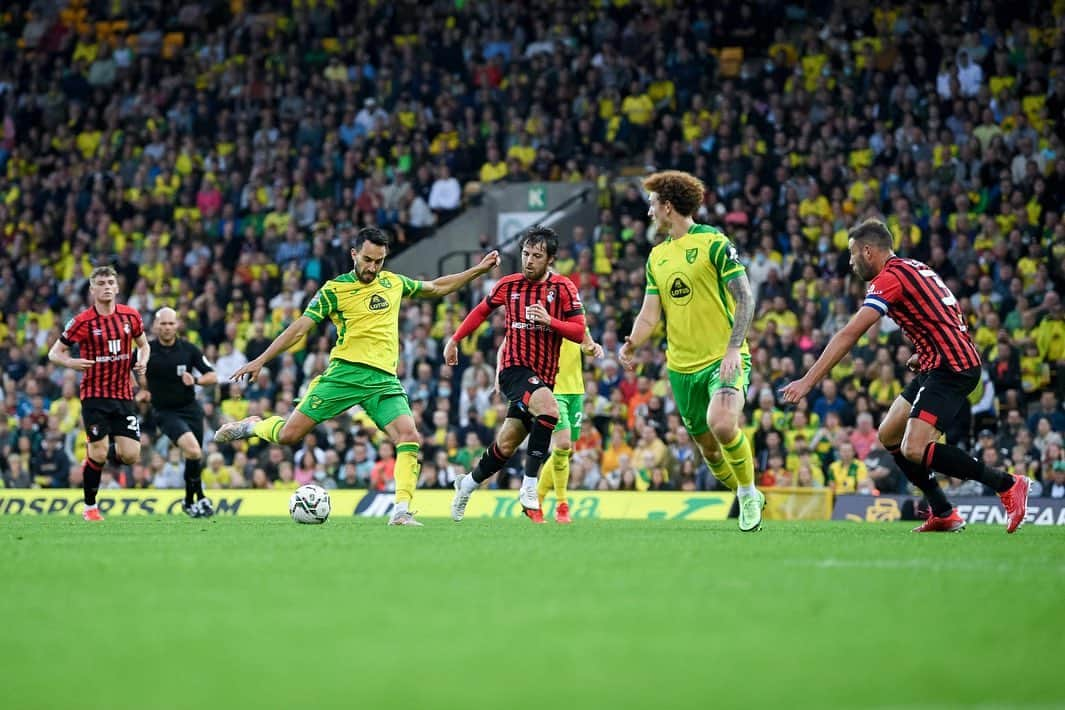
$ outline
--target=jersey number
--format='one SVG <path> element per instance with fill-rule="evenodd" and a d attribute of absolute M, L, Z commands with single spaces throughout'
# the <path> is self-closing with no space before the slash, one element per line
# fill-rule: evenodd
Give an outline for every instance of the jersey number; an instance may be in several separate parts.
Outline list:
<path fill-rule="evenodd" d="M 139 434 L 139 422 L 137 417 L 133 415 L 129 415 L 126 417 L 127 421 L 127 426 L 129 430 Z"/>
<path fill-rule="evenodd" d="M 919 274 L 927 278 L 931 279 L 940 290 L 942 295 L 940 297 L 941 302 L 948 307 L 957 305 L 957 300 L 943 281 L 935 271 L 931 269 L 918 269 Z M 958 312 L 958 324 L 961 331 L 966 333 L 967 329 L 963 316 Z"/>

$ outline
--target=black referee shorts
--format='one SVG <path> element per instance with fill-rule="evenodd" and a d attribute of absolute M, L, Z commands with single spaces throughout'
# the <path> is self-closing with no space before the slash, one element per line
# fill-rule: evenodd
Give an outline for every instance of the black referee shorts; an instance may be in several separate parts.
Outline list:
<path fill-rule="evenodd" d="M 160 430 L 175 444 L 180 437 L 189 432 L 193 433 L 198 443 L 202 446 L 204 430 L 204 413 L 201 406 L 197 403 L 193 403 L 172 409 L 154 409 L 155 418 Z"/>
<path fill-rule="evenodd" d="M 959 372 L 940 367 L 917 375 L 907 386 L 901 395 L 911 406 L 910 418 L 918 418 L 930 424 L 940 431 L 946 431 L 964 407 L 970 407 L 968 396 L 979 383 L 982 369 L 978 366 Z"/>

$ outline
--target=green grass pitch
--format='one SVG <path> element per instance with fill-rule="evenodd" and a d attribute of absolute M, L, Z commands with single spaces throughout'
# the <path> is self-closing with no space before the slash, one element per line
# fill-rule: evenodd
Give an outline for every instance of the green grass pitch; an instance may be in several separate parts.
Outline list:
<path fill-rule="evenodd" d="M 1011 537 L 998 526 L 973 526 L 962 534 L 912 535 L 904 524 L 768 523 L 760 534 L 740 534 L 732 521 L 717 523 L 588 521 L 568 527 L 534 527 L 525 521 L 429 520 L 423 529 L 387 528 L 382 519 L 334 518 L 321 527 L 299 526 L 286 519 L 111 518 L 99 525 L 51 517 L 14 517 L 0 524 L 2 695 L 5 708 L 155 708 L 534 708 L 883 707 L 1063 707 L 1065 682 L 1060 671 L 1065 615 L 1065 529 L 1027 526 Z"/>

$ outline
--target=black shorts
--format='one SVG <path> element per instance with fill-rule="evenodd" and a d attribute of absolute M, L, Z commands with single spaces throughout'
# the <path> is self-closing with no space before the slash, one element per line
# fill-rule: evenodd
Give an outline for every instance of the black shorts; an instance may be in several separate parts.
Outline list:
<path fill-rule="evenodd" d="M 82 401 L 82 416 L 88 441 L 93 442 L 103 440 L 109 436 L 114 437 L 121 436 L 140 441 L 140 424 L 133 400 L 128 400 L 97 398 L 88 398 Z"/>
<path fill-rule="evenodd" d="M 980 366 L 958 372 L 947 369 L 936 369 L 917 375 L 907 386 L 901 395 L 911 406 L 910 417 L 922 419 L 941 431 L 946 431 L 964 407 L 970 407 L 968 396 L 982 379 Z"/>
<path fill-rule="evenodd" d="M 512 366 L 506 368 L 499 373 L 499 380 L 500 390 L 510 403 L 506 417 L 522 420 L 528 430 L 532 428 L 532 416 L 528 409 L 528 403 L 534 391 L 545 387 L 552 391 L 552 386 L 547 384 L 531 369 L 518 366 Z"/>
<path fill-rule="evenodd" d="M 173 409 L 154 409 L 155 417 L 159 429 L 172 443 L 176 444 L 178 439 L 185 434 L 191 432 L 195 437 L 197 442 L 202 446 L 204 429 L 204 412 L 198 403 L 194 402 L 187 405 Z"/>

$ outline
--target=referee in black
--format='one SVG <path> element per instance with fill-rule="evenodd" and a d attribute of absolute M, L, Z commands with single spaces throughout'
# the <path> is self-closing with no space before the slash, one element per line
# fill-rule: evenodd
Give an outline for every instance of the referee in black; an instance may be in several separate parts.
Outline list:
<path fill-rule="evenodd" d="M 159 429 L 180 448 L 185 459 L 185 499 L 182 508 L 191 517 L 210 517 L 214 512 L 211 502 L 204 494 L 201 478 L 204 425 L 204 411 L 195 397 L 195 386 L 216 384 L 218 378 L 212 366 L 197 346 L 186 340 L 177 338 L 178 321 L 176 310 L 165 306 L 155 313 L 154 326 L 158 337 L 150 342 L 153 350 L 140 385 L 147 391 Z M 200 374 L 194 377 L 193 370 Z"/>

